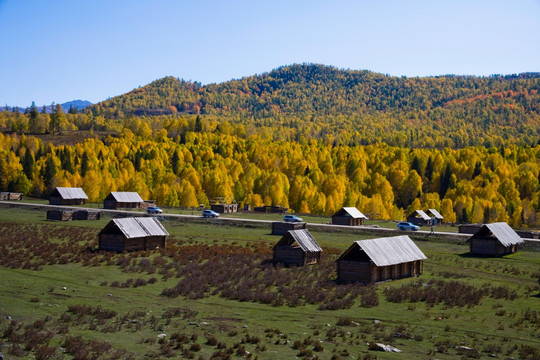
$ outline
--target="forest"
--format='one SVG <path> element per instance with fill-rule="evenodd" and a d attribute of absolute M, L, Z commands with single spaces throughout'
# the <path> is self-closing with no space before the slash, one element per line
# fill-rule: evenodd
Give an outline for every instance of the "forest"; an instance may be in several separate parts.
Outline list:
<path fill-rule="evenodd" d="M 125 121 L 121 133 L 100 138 L 96 135 L 73 145 L 54 145 L 35 136 L 11 134 L 0 135 L 0 190 L 21 192 L 36 197 L 45 197 L 57 186 L 83 187 L 91 202 L 101 202 L 110 191 L 136 191 L 145 199 L 155 199 L 158 204 L 168 206 L 196 207 L 218 197 L 234 199 L 241 204 L 286 206 L 296 212 L 330 215 L 343 206 L 354 206 L 375 219 L 402 219 L 408 212 L 420 208 L 437 208 L 449 222 L 483 222 L 506 221 L 515 226 L 538 226 L 540 217 L 540 146 L 520 146 L 512 144 L 498 147 L 475 147 L 434 149 L 394 147 L 383 143 L 353 146 L 332 144 L 313 139 L 304 141 L 275 141 L 272 136 L 258 133 L 248 134 L 243 126 L 204 119 L 198 116 L 163 118 L 132 118 Z"/>
<path fill-rule="evenodd" d="M 58 104 L 51 113 L 39 112 L 34 105 L 24 111 L 0 112 L 0 190 L 21 192 L 34 197 L 47 197 L 55 186 L 83 187 L 92 202 L 100 202 L 111 191 L 137 191 L 143 198 L 156 200 L 159 205 L 194 207 L 220 197 L 234 199 L 240 204 L 285 206 L 296 212 L 330 215 L 343 206 L 355 206 L 373 219 L 401 219 L 414 209 L 437 208 L 449 222 L 482 222 L 505 221 L 516 227 L 540 226 L 540 127 L 539 96 L 540 74 L 481 77 L 448 76 L 424 78 L 399 78 L 363 71 L 339 70 L 329 66 L 303 64 L 283 67 L 264 74 L 207 86 L 168 77 L 93 106 L 80 113 L 72 108 L 66 115 Z"/>

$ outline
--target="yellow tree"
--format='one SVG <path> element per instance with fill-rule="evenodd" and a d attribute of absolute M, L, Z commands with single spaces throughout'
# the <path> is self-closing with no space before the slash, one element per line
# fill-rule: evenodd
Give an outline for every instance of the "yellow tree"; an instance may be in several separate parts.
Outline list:
<path fill-rule="evenodd" d="M 446 198 L 442 200 L 441 205 L 441 215 L 444 217 L 444 221 L 448 223 L 455 223 L 456 221 L 456 213 L 454 212 L 452 200 L 448 198 Z"/>

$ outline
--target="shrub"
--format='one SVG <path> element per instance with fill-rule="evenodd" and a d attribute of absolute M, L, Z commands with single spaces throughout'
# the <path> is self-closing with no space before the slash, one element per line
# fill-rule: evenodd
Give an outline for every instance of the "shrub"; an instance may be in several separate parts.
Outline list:
<path fill-rule="evenodd" d="M 212 336 L 207 338 L 206 339 L 206 344 L 210 346 L 216 346 L 218 342 L 216 338 Z"/>

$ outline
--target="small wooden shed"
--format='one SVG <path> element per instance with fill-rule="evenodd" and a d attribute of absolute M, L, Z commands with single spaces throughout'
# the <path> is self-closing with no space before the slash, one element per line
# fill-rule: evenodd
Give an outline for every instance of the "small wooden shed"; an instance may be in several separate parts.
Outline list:
<path fill-rule="evenodd" d="M 294 265 L 299 266 L 313 264 L 317 263 L 320 259 L 322 249 L 307 229 L 301 229 L 299 230 L 290 230 L 280 239 L 273 249 L 273 259 L 274 263 L 283 263 L 287 265 Z"/>
<path fill-rule="evenodd" d="M 0 192 L 0 200 L 22 200 L 23 198 L 23 193 L 5 192 Z"/>
<path fill-rule="evenodd" d="M 444 220 L 444 217 L 435 209 L 429 209 L 426 214 L 432 218 L 433 225 L 440 224 L 442 224 Z M 434 222 L 433 220 L 434 218 Z"/>
<path fill-rule="evenodd" d="M 144 201 L 137 192 L 111 192 L 104 200 L 104 208 L 107 209 L 130 208 L 141 208 L 144 202 Z"/>
<path fill-rule="evenodd" d="M 99 250 L 114 251 L 121 252 L 126 251 L 149 250 L 165 246 L 166 238 L 169 234 L 159 221 L 154 217 L 137 217 L 131 218 L 112 219 L 98 235 L 99 241 Z"/>
<path fill-rule="evenodd" d="M 51 194 L 49 198 L 49 203 L 52 205 L 80 205 L 85 204 L 86 200 L 88 200 L 88 197 L 82 188 L 76 187 L 56 187 Z"/>
<path fill-rule="evenodd" d="M 427 258 L 407 235 L 367 240 L 356 241 L 337 259 L 337 271 L 338 281 L 345 282 L 356 282 L 371 283 L 393 279 L 417 276 L 422 273 L 423 261 Z"/>
<path fill-rule="evenodd" d="M 413 213 L 408 216 L 407 217 L 407 221 L 419 226 L 422 226 L 427 225 L 427 226 L 431 225 L 431 218 L 422 210 L 415 210 Z"/>
<path fill-rule="evenodd" d="M 46 217 L 47 215 L 47 220 L 66 221 L 72 220 L 73 218 L 73 211 L 64 209 L 49 209 L 51 210 L 47 210 Z"/>
<path fill-rule="evenodd" d="M 272 235 L 284 235 L 290 230 L 294 230 L 305 229 L 306 227 L 306 223 L 304 222 L 289 222 L 282 221 L 278 222 L 273 222 L 272 225 Z"/>
<path fill-rule="evenodd" d="M 229 203 L 231 204 L 211 204 L 210 206 L 211 210 L 212 210 L 219 213 L 236 213 L 238 210 L 238 204 L 234 203 Z"/>
<path fill-rule="evenodd" d="M 100 220 L 101 216 L 101 211 L 96 211 L 83 209 L 81 210 L 74 211 L 72 219 L 75 220 Z"/>
<path fill-rule="evenodd" d="M 470 253 L 478 255 L 496 256 L 500 256 L 517 252 L 517 246 L 524 243 L 524 241 L 506 222 L 499 222 L 497 223 L 485 224 L 469 239 Z"/>
<path fill-rule="evenodd" d="M 363 214 L 355 207 L 343 207 L 337 212 L 332 216 L 332 224 L 339 225 L 345 225 L 352 226 L 363 225 L 363 221 L 368 218 Z"/>

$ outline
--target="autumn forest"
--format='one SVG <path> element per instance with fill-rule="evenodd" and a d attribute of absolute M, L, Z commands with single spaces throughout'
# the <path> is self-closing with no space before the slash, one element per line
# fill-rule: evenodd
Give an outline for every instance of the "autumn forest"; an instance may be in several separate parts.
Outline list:
<path fill-rule="evenodd" d="M 461 77 L 399 78 L 363 71 L 341 70 L 320 65 L 303 64 L 280 68 L 268 73 L 219 84 L 203 85 L 169 77 L 79 111 L 65 113 L 57 105 L 52 113 L 38 112 L 35 107 L 0 115 L 0 190 L 21 192 L 34 197 L 46 197 L 55 186 L 83 187 L 91 201 L 99 202 L 111 191 L 137 191 L 145 199 L 153 199 L 163 206 L 196 207 L 218 197 L 233 199 L 242 204 L 285 206 L 298 213 L 331 214 L 343 206 L 353 206 L 377 219 L 401 219 L 414 209 L 435 207 L 450 222 L 482 222 L 505 221 L 516 227 L 540 227 L 540 74 L 482 77 Z"/>

